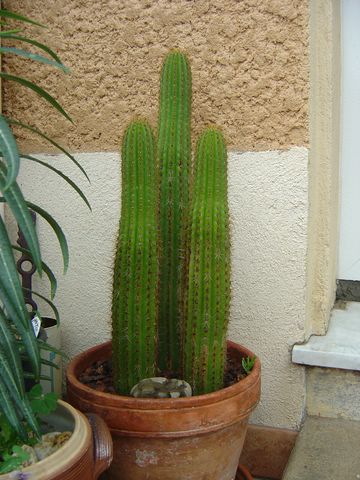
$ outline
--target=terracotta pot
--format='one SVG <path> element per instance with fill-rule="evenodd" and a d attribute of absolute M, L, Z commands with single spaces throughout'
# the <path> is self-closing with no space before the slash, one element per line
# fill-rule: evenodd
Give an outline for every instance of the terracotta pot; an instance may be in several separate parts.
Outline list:
<path fill-rule="evenodd" d="M 96 480 L 108 467 L 112 458 L 112 442 L 110 433 L 104 421 L 97 415 L 89 414 L 88 419 L 81 413 L 65 402 L 59 400 L 59 407 L 54 414 L 48 415 L 47 420 L 57 430 L 62 431 L 69 430 L 73 432 L 71 437 L 58 451 L 41 461 L 29 467 L 25 468 L 18 475 L 14 472 L 0 476 L 0 480 L 14 480 L 18 479 L 35 480 Z"/>
<path fill-rule="evenodd" d="M 67 371 L 68 401 L 83 411 L 92 411 L 98 414 L 105 420 L 112 434 L 114 445 L 114 459 L 106 478 L 124 480 L 234 480 L 246 432 L 248 419 L 260 396 L 260 363 L 257 359 L 250 375 L 236 384 L 213 393 L 188 398 L 170 399 L 139 399 L 95 391 L 79 382 L 78 377 L 93 362 L 109 358 L 111 354 L 111 342 L 93 348 L 75 357 L 69 365 Z M 251 352 L 236 344 L 228 341 L 228 350 L 231 356 L 239 360 L 244 356 L 254 356 Z"/>

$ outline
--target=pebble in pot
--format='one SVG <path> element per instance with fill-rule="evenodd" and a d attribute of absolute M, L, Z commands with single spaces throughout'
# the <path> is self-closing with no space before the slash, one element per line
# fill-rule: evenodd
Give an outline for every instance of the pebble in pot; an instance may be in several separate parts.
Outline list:
<path fill-rule="evenodd" d="M 186 381 L 177 379 L 168 379 L 164 377 L 153 377 L 142 380 L 132 388 L 130 394 L 136 398 L 169 398 L 192 397 L 192 390 L 190 385 Z"/>

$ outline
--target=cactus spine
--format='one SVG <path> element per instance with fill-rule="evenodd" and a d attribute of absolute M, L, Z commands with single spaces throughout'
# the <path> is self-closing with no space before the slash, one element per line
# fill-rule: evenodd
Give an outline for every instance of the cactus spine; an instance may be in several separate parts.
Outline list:
<path fill-rule="evenodd" d="M 201 136 L 198 142 L 195 163 L 194 181 L 191 216 L 191 237 L 189 275 L 186 305 L 186 321 L 183 352 L 183 360 L 184 378 L 191 383 L 195 394 L 207 393 L 222 388 L 226 353 L 226 330 L 228 322 L 230 298 L 230 244 L 227 193 L 227 156 L 223 135 L 215 129 L 208 129 Z"/>
<path fill-rule="evenodd" d="M 159 368 L 163 370 L 168 369 L 177 372 L 182 364 L 180 355 L 184 297 L 184 289 L 188 259 L 187 250 L 188 238 L 189 178 L 191 158 L 190 122 L 191 110 L 191 75 L 189 63 L 185 55 L 175 50 L 167 56 L 163 65 L 161 76 L 159 121 L 158 126 L 158 153 L 160 172 L 160 221 L 161 243 L 159 310 Z"/>
<path fill-rule="evenodd" d="M 131 388 L 143 378 L 154 376 L 155 371 L 157 340 L 157 300 L 158 278 L 158 218 L 157 183 L 154 142 L 152 131 L 147 123 L 136 121 L 131 123 L 125 133 L 122 146 L 122 175 L 121 216 L 113 279 L 112 318 L 113 339 L 112 344 L 115 387 L 119 394 L 128 394 Z"/>

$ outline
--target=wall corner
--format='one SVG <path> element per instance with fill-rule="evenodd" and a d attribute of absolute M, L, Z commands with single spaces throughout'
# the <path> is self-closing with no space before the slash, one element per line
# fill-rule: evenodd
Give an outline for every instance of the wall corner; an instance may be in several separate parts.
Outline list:
<path fill-rule="evenodd" d="M 305 335 L 307 339 L 312 334 L 322 334 L 326 332 L 331 309 L 335 300 L 337 257 L 338 231 L 339 155 L 340 108 L 340 0 L 310 0 L 310 130 L 309 185 L 309 213 L 308 236 L 306 309 Z"/>

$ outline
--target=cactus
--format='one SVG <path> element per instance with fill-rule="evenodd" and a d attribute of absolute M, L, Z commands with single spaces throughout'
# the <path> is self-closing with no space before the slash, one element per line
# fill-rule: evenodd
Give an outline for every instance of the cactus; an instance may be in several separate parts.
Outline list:
<path fill-rule="evenodd" d="M 181 345 L 181 325 L 183 317 L 184 290 L 188 258 L 187 252 L 188 236 L 189 180 L 191 157 L 190 123 L 191 109 L 191 75 L 189 63 L 185 55 L 177 51 L 172 51 L 166 58 L 163 65 L 161 76 L 159 121 L 158 126 L 158 153 L 160 173 L 160 221 L 161 243 L 159 310 L 159 350 L 158 359 L 160 369 L 178 372 L 181 365 L 180 349 Z"/>
<path fill-rule="evenodd" d="M 112 341 L 115 387 L 118 393 L 128 394 L 132 386 L 142 379 L 155 375 L 157 332 L 158 249 L 158 224 L 157 213 L 158 209 L 157 188 L 158 181 L 156 171 L 154 141 L 152 131 L 147 123 L 135 120 L 128 128 L 125 133 L 122 146 L 122 175 L 121 216 L 114 270 L 112 309 L 112 326 L 113 332 Z"/>
<path fill-rule="evenodd" d="M 227 159 L 225 143 L 222 134 L 215 129 L 208 129 L 201 136 L 198 142 L 196 153 L 191 215 L 191 237 L 189 275 L 186 303 L 186 311 L 183 353 L 183 363 L 184 377 L 192 386 L 195 394 L 208 393 L 222 388 L 226 353 L 226 332 L 229 315 L 230 293 L 230 244 L 227 193 Z"/>
<path fill-rule="evenodd" d="M 164 370 L 179 373 L 192 387 L 195 394 L 207 393 L 223 387 L 226 346 L 226 331 L 229 315 L 230 291 L 230 248 L 227 194 L 227 165 L 226 148 L 222 134 L 214 128 L 208 129 L 202 134 L 198 142 L 193 176 L 191 173 L 191 150 L 190 127 L 191 105 L 191 71 L 186 55 L 174 50 L 165 59 L 161 73 L 160 106 L 158 129 L 158 154 L 155 158 L 153 134 L 146 122 L 132 122 L 125 133 L 122 149 L 122 201 L 120 226 L 114 273 L 112 315 L 113 325 L 113 360 L 115 387 L 119 393 L 128 394 L 135 384 Z M 190 209 L 190 176 L 192 180 L 191 203 Z"/>

